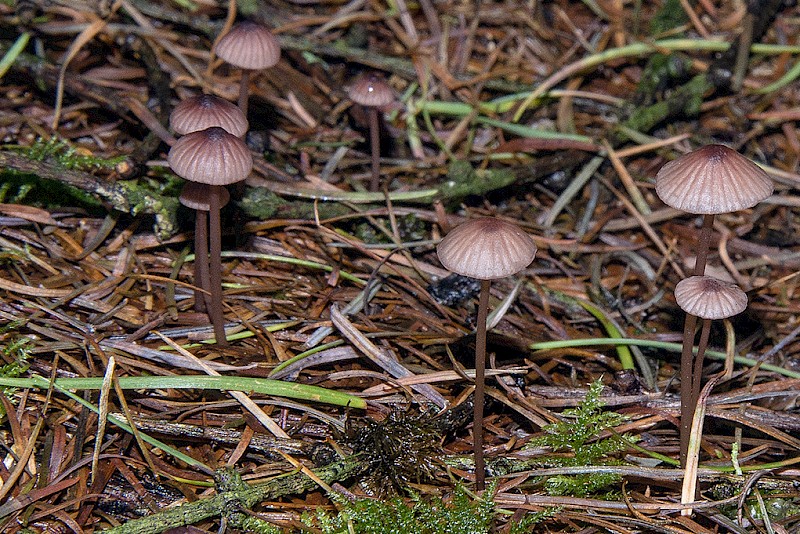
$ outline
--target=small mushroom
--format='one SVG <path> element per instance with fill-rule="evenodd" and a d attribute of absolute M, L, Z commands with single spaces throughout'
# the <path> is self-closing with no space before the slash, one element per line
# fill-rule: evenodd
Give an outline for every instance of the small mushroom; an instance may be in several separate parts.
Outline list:
<path fill-rule="evenodd" d="M 278 63 L 281 53 L 280 43 L 266 27 L 251 21 L 244 21 L 233 26 L 229 32 L 219 39 L 214 49 L 217 56 L 233 66 L 241 68 L 242 72 L 238 104 L 244 115 L 247 116 L 249 83 L 251 71 L 267 69 Z"/>
<path fill-rule="evenodd" d="M 527 267 L 534 259 L 537 248 L 531 237 L 516 225 L 496 218 L 479 218 L 465 223 L 451 230 L 437 247 L 437 254 L 443 266 L 447 269 L 461 275 L 480 280 L 481 284 L 477 322 L 475 362 L 474 426 L 473 424 L 476 488 L 481 492 L 485 487 L 485 464 L 483 454 L 483 416 L 485 381 L 486 335 L 490 281 L 512 275 Z"/>
<path fill-rule="evenodd" d="M 707 145 L 667 163 L 656 174 L 656 193 L 666 205 L 691 213 L 705 215 L 693 275 L 702 275 L 704 271 L 713 224 L 714 214 L 734 212 L 752 207 L 771 195 L 773 191 L 773 183 L 769 176 L 753 162 L 732 149 L 722 145 Z"/>
<path fill-rule="evenodd" d="M 656 175 L 656 193 L 666 205 L 692 213 L 704 215 L 699 241 L 693 275 L 703 276 L 705 269 L 715 214 L 736 211 L 752 207 L 772 194 L 774 185 L 768 175 L 754 163 L 734 150 L 722 145 L 712 144 L 700 148 L 665 164 Z M 697 386 L 692 385 L 693 356 L 692 352 L 697 316 L 687 313 L 683 335 L 683 347 L 681 359 L 681 396 L 682 400 L 680 436 L 681 448 L 681 463 L 685 465 L 689 442 L 691 419 L 694 411 L 693 390 L 699 391 L 699 376 Z"/>
<path fill-rule="evenodd" d="M 173 172 L 187 180 L 213 186 L 224 186 L 244 180 L 251 172 L 253 164 L 252 155 L 242 139 L 231 134 L 219 127 L 212 127 L 207 129 L 187 134 L 177 140 L 168 153 L 167 161 Z M 227 343 L 224 328 L 224 319 L 222 311 L 221 266 L 221 232 L 220 209 L 223 201 L 220 187 L 210 187 L 209 192 L 209 272 L 211 303 L 209 314 L 214 330 L 216 341 L 222 345 Z"/>
<path fill-rule="evenodd" d="M 389 104 L 394 101 L 394 94 L 390 86 L 377 73 L 368 73 L 357 78 L 348 91 L 348 96 L 353 102 L 362 106 L 366 109 L 368 115 L 370 134 L 371 158 L 371 178 L 369 186 L 369 191 L 378 191 L 380 187 L 380 130 L 378 109 Z"/>
<path fill-rule="evenodd" d="M 700 338 L 691 379 L 692 389 L 689 403 L 693 406 L 693 412 L 699 396 L 704 355 L 707 345 L 712 320 L 729 318 L 742 312 L 746 309 L 748 301 L 746 294 L 735 284 L 727 282 L 708 276 L 692 276 L 679 282 L 675 288 L 675 294 L 676 302 L 681 309 L 688 314 L 702 319 Z"/>
<path fill-rule="evenodd" d="M 692 276 L 679 282 L 675 288 L 675 299 L 680 308 L 690 316 L 702 318 L 700 338 L 691 376 L 691 397 L 687 399 L 682 397 L 682 405 L 687 404 L 691 405 L 691 419 L 698 417 L 697 407 L 700 397 L 704 355 L 707 347 L 712 320 L 729 318 L 742 312 L 746 309 L 748 301 L 747 296 L 737 285 L 708 276 Z M 696 473 L 690 468 L 697 465 L 698 449 L 688 444 L 683 465 L 686 469 L 681 501 L 683 503 L 694 501 L 696 489 Z M 681 380 L 686 379 L 682 368 Z M 698 441 L 701 435 L 696 435 Z M 702 425 L 695 427 L 701 429 Z M 690 431 L 692 426 L 690 421 Z"/>
<path fill-rule="evenodd" d="M 176 105 L 170 116 L 170 126 L 178 135 L 182 135 L 216 126 L 221 128 L 238 137 L 243 137 L 248 130 L 248 122 L 240 108 L 224 99 L 213 95 L 202 94 L 182 100 Z"/>

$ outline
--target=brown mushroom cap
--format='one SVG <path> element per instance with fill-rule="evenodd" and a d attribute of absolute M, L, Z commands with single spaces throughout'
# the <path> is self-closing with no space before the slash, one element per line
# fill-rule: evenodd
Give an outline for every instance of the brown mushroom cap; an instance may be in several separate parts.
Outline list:
<path fill-rule="evenodd" d="M 368 107 L 378 107 L 387 105 L 394 101 L 395 97 L 392 89 L 383 79 L 383 78 L 375 73 L 368 73 L 358 77 L 348 90 L 348 95 L 351 100 L 356 103 Z"/>
<path fill-rule="evenodd" d="M 438 257 L 445 268 L 461 275 L 477 279 L 488 280 L 506 277 L 516 273 L 528 266 L 534 258 L 537 248 L 530 236 L 516 225 L 499 219 L 491 218 L 480 218 L 462 224 L 450 231 L 437 247 Z"/>
<path fill-rule="evenodd" d="M 200 211 L 210 211 L 209 191 L 209 187 L 214 187 L 209 185 L 190 181 L 186 181 L 181 191 L 179 198 L 181 204 L 189 208 Z M 229 202 L 230 196 L 229 192 L 224 187 L 220 186 L 220 208 L 224 207 Z"/>
<path fill-rule="evenodd" d="M 167 159 L 170 168 L 178 175 L 187 180 L 212 185 L 226 185 L 244 180 L 250 174 L 253 164 L 252 155 L 242 139 L 229 133 L 220 127 L 212 127 L 207 129 L 190 133 L 179 138 L 170 149 Z"/>
<path fill-rule="evenodd" d="M 176 134 L 183 135 L 215 126 L 220 127 L 238 137 L 244 136 L 248 128 L 248 121 L 238 106 L 222 98 L 207 94 L 203 94 L 183 100 L 176 105 L 170 116 L 170 125 Z"/>
<path fill-rule="evenodd" d="M 746 309 L 748 301 L 746 294 L 735 284 L 727 282 L 708 276 L 692 276 L 681 281 L 676 285 L 675 296 L 677 304 L 687 313 L 705 319 L 724 319 L 738 314 Z"/>
<path fill-rule="evenodd" d="M 214 50 L 217 56 L 227 62 L 239 68 L 251 70 L 259 70 L 271 67 L 279 62 L 281 49 L 279 41 L 275 37 L 266 27 L 251 21 L 245 21 L 237 24 L 217 42 Z"/>
<path fill-rule="evenodd" d="M 722 145 L 707 145 L 667 163 L 659 171 L 656 176 L 656 193 L 667 205 L 693 214 L 715 214 L 733 212 L 752 207 L 772 194 L 773 190 L 773 183 L 769 176 L 757 165 L 737 152 Z"/>

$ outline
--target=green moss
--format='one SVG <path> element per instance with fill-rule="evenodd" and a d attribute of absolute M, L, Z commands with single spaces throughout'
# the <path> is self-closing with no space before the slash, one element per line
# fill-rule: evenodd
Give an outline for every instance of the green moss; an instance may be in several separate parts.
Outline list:
<path fill-rule="evenodd" d="M 22 173 L 8 169 L 0 171 L 0 202 L 7 203 L 33 205 L 49 208 L 62 208 L 69 205 L 80 207 L 93 212 L 101 212 L 101 204 L 94 198 L 84 191 L 54 180 L 43 179 L 33 174 Z"/>
<path fill-rule="evenodd" d="M 457 202 L 468 196 L 475 195 L 482 195 L 494 190 L 511 185 L 516 179 L 513 173 L 507 170 L 499 169 L 474 169 L 470 163 L 466 161 L 456 160 L 451 163 L 448 169 L 447 178 L 439 187 L 442 196 L 450 202 Z"/>
<path fill-rule="evenodd" d="M 0 377 L 7 378 L 16 378 L 22 376 L 27 370 L 29 366 L 28 360 L 30 356 L 31 340 L 27 337 L 19 335 L 16 330 L 20 324 L 13 322 L 0 327 L 0 353 L 5 363 L 0 367 Z M 14 391 L 14 388 L 5 388 L 0 388 L 0 392 L 8 396 Z M 5 411 L 0 405 L 0 415 L 5 416 Z"/>
<path fill-rule="evenodd" d="M 398 498 L 388 501 L 369 499 L 360 499 L 352 502 L 335 493 L 332 498 L 340 507 L 339 513 L 335 515 L 319 512 L 315 516 L 305 515 L 303 521 L 307 526 L 316 528 L 326 534 L 334 534 L 350 532 L 357 534 L 405 534 L 409 533 L 422 534 L 468 533 L 476 534 L 488 533 L 494 522 L 495 517 L 494 502 L 490 499 L 480 499 L 473 501 L 462 485 L 457 485 L 454 493 L 448 501 L 437 497 L 426 500 L 416 493 L 407 501 Z M 491 494 L 494 486 L 486 494 Z"/>
<path fill-rule="evenodd" d="M 604 403 L 599 399 L 604 385 L 598 379 L 590 387 L 585 398 L 577 408 L 565 410 L 562 415 L 564 420 L 543 427 L 544 435 L 529 442 L 526 448 L 548 447 L 556 451 L 564 451 L 572 454 L 548 459 L 548 465 L 564 467 L 603 465 L 612 465 L 620 463 L 612 456 L 625 449 L 632 442 L 630 437 L 614 435 L 610 437 L 597 439 L 602 433 L 625 422 L 627 418 L 623 415 L 613 412 L 603 411 Z M 617 483 L 620 479 L 618 475 L 606 473 L 588 473 L 579 475 L 561 475 L 550 477 L 544 482 L 547 492 L 552 495 L 568 495 L 576 497 L 582 497 L 595 494 L 601 490 Z M 605 494 L 610 498 L 613 494 Z"/>
<path fill-rule="evenodd" d="M 6 147 L 14 148 L 27 158 L 37 161 L 47 161 L 58 164 L 66 169 L 85 171 L 104 169 L 112 169 L 124 161 L 125 157 L 103 158 L 91 155 L 73 147 L 67 141 L 54 137 L 47 139 L 38 138 L 30 147 Z"/>

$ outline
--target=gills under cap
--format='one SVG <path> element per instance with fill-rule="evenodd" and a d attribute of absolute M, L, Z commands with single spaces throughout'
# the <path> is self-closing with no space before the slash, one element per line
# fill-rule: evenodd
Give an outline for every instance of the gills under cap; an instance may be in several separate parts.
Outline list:
<path fill-rule="evenodd" d="M 677 304 L 687 313 L 705 319 L 722 319 L 734 316 L 742 312 L 746 309 L 748 301 L 746 294 L 735 284 L 727 282 L 708 276 L 693 276 L 680 281 L 675 288 L 675 296 Z"/>
<path fill-rule="evenodd" d="M 195 182 L 186 181 L 181 191 L 179 198 L 180 203 L 188 208 L 200 211 L 210 211 L 210 187 L 220 187 L 220 208 L 224 207 L 230 201 L 230 194 L 227 189 L 221 186 L 212 186 Z"/>
<path fill-rule="evenodd" d="M 170 168 L 178 175 L 187 180 L 212 185 L 226 185 L 244 180 L 251 172 L 253 164 L 252 155 L 242 139 L 229 133 L 220 127 L 212 127 L 207 129 L 190 133 L 179 138 L 170 149 L 167 159 Z"/>
<path fill-rule="evenodd" d="M 514 224 L 498 219 L 486 217 L 469 221 L 451 230 L 437 247 L 437 254 L 443 266 L 449 270 L 461 275 L 483 280 L 502 278 L 516 273 L 528 266 L 534 259 L 537 248 L 532 239 L 527 233 Z"/>
<path fill-rule="evenodd" d="M 248 121 L 238 106 L 222 98 L 207 94 L 203 94 L 185 99 L 177 104 L 170 115 L 170 125 L 175 133 L 182 135 L 212 127 L 217 126 L 238 137 L 244 136 L 248 128 Z"/>
<path fill-rule="evenodd" d="M 672 207 L 694 214 L 712 214 L 727 213 L 749 208 L 771 195 L 773 191 L 773 182 L 763 170 L 750 160 L 737 152 L 723 145 L 707 145 L 667 163 L 659 171 L 656 176 L 656 192 L 663 202 Z"/>
<path fill-rule="evenodd" d="M 218 41 L 214 49 L 217 56 L 230 64 L 243 69 L 252 70 L 259 70 L 271 67 L 278 63 L 281 51 L 279 41 L 266 27 L 251 21 L 244 21 L 236 25 Z"/>

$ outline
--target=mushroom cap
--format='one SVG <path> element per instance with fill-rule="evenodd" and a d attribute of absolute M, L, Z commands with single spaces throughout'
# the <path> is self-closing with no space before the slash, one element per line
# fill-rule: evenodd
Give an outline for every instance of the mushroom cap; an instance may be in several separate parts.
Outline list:
<path fill-rule="evenodd" d="M 220 199 L 220 208 L 224 207 L 230 201 L 230 195 L 227 189 L 222 186 L 210 186 L 206 184 L 202 184 L 197 182 L 186 181 L 180 193 L 179 200 L 181 204 L 189 208 L 200 211 L 210 211 L 209 189 L 212 187 L 219 187 Z"/>
<path fill-rule="evenodd" d="M 514 224 L 498 219 L 486 217 L 469 221 L 451 230 L 439 244 L 437 248 L 438 257 L 445 268 L 458 274 L 476 279 L 487 280 L 502 278 L 516 273 L 528 266 L 534 258 L 537 248 L 532 238 L 524 231 Z"/>
<path fill-rule="evenodd" d="M 348 95 L 351 100 L 356 103 L 368 107 L 378 107 L 387 105 L 394 101 L 395 97 L 393 90 L 382 77 L 375 73 L 368 73 L 358 77 L 348 90 Z"/>
<path fill-rule="evenodd" d="M 183 135 L 215 126 L 221 127 L 233 135 L 241 138 L 246 133 L 249 125 L 247 120 L 240 108 L 227 100 L 213 95 L 201 94 L 183 100 L 176 105 L 170 116 L 170 125 L 176 134 Z"/>
<path fill-rule="evenodd" d="M 252 70 L 259 70 L 271 67 L 279 62 L 281 50 L 280 43 L 274 35 L 264 26 L 251 21 L 244 21 L 237 24 L 217 42 L 214 49 L 217 56 L 230 64 L 243 69 Z"/>
<path fill-rule="evenodd" d="M 175 142 L 168 153 L 167 160 L 170 167 L 176 174 L 187 180 L 212 185 L 226 185 L 244 180 L 252 170 L 253 162 L 251 153 L 242 139 L 231 134 L 219 127 L 213 127 L 184 135 Z"/>
<path fill-rule="evenodd" d="M 738 314 L 745 310 L 748 302 L 747 295 L 735 284 L 727 282 L 708 276 L 693 276 L 680 281 L 675 288 L 675 296 L 677 304 L 687 313 L 705 319 L 724 319 Z"/>
<path fill-rule="evenodd" d="M 656 192 L 663 202 L 672 207 L 694 214 L 715 214 L 732 212 L 752 207 L 772 194 L 773 190 L 773 183 L 768 174 L 750 160 L 737 152 L 723 145 L 707 145 L 667 163 L 660 169 L 656 176 Z"/>

